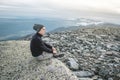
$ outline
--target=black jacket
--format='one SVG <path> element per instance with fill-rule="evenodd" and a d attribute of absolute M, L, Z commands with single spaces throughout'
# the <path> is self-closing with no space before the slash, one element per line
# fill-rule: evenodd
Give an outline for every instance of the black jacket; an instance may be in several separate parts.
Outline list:
<path fill-rule="evenodd" d="M 52 46 L 50 46 L 50 45 L 46 43 L 40 38 L 43 36 L 37 33 L 32 37 L 32 39 L 30 44 L 30 48 L 32 55 L 32 56 L 36 57 L 42 54 L 43 52 L 44 51 L 49 53 L 53 53 Z"/>

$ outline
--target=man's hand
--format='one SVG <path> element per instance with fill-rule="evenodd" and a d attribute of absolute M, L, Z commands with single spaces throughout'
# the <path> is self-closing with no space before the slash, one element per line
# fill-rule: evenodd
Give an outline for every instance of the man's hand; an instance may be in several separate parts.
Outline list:
<path fill-rule="evenodd" d="M 57 52 L 56 48 L 52 47 L 53 52 L 53 56 L 54 58 L 63 57 L 65 55 L 63 54 L 57 54 Z"/>
<path fill-rule="evenodd" d="M 57 49 L 53 47 L 52 48 L 53 51 Z"/>
<path fill-rule="evenodd" d="M 56 54 L 57 52 L 58 51 L 53 51 L 53 54 Z"/>
<path fill-rule="evenodd" d="M 53 53 L 56 54 L 57 52 L 56 48 L 52 47 Z"/>

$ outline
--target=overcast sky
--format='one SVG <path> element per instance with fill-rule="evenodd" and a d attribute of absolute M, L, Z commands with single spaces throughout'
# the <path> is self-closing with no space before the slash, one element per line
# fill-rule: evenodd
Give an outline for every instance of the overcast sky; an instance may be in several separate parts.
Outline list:
<path fill-rule="evenodd" d="M 115 22 L 116 21 L 120 23 L 120 0 L 0 0 L 0 17 L 21 17 L 19 16 L 26 17 L 51 17 L 56 18 L 54 17 L 61 18 L 70 18 L 68 19 L 74 18 L 78 18 L 82 17 L 89 18 L 103 19 L 108 20 Z"/>

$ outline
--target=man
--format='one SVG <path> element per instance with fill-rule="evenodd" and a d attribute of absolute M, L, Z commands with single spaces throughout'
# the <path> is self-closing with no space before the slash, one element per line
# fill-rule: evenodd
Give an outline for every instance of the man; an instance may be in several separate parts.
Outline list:
<path fill-rule="evenodd" d="M 46 43 L 42 40 L 42 36 L 45 34 L 46 30 L 45 26 L 44 26 L 40 24 L 35 24 L 33 27 L 33 29 L 37 31 L 36 33 L 32 38 L 30 45 L 31 52 L 33 57 L 35 57 L 39 60 L 42 60 L 49 59 L 53 57 L 57 58 L 58 57 L 63 57 L 64 55 L 65 54 L 55 55 L 57 54 L 57 50 L 52 46 Z"/>

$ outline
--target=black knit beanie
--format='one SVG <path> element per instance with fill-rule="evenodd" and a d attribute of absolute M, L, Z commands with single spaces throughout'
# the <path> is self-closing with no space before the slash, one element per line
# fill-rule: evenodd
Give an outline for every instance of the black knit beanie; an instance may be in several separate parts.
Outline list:
<path fill-rule="evenodd" d="M 38 32 L 45 26 L 41 24 L 34 24 L 33 29 Z"/>

